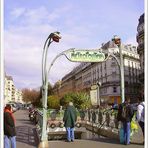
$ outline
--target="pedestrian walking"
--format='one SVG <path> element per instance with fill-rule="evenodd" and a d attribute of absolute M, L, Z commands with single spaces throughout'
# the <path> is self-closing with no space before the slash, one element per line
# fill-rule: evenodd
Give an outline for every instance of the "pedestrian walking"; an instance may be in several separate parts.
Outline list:
<path fill-rule="evenodd" d="M 145 120 L 144 116 L 145 112 L 145 103 L 142 98 L 139 98 L 138 101 L 137 112 L 137 116 L 136 117 L 139 124 L 142 130 L 143 134 L 143 139 L 144 137 L 144 124 Z M 144 143 L 144 142 L 143 141 L 143 143 Z"/>
<path fill-rule="evenodd" d="M 15 124 L 15 120 L 12 112 L 11 105 L 6 105 L 5 109 L 4 110 L 4 148 L 16 148 L 16 135 Z"/>
<path fill-rule="evenodd" d="M 134 113 L 134 111 L 131 105 L 130 104 L 130 98 L 126 98 L 124 103 L 123 103 L 119 106 L 117 118 L 119 122 L 120 120 L 122 125 L 123 131 L 120 129 L 120 130 L 123 135 L 120 135 L 120 139 L 123 139 L 123 143 L 126 145 L 130 144 L 130 136 L 131 128 L 130 130 L 131 126 L 130 123 L 131 123 Z"/>
<path fill-rule="evenodd" d="M 75 107 L 74 107 L 72 102 L 69 102 L 69 104 L 66 109 L 64 113 L 63 122 L 64 120 L 64 125 L 66 129 L 67 137 L 67 142 L 73 141 L 71 142 L 73 142 L 75 138 L 74 131 L 74 129 L 75 123 L 77 119 L 77 115 Z"/>

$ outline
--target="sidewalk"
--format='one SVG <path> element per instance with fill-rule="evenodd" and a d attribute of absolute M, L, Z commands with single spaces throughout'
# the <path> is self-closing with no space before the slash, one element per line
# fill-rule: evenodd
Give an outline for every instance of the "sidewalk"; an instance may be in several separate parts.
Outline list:
<path fill-rule="evenodd" d="M 120 144 L 118 140 L 116 140 L 108 138 L 100 137 L 97 136 L 97 137 L 93 139 L 81 140 L 77 140 L 77 139 L 73 142 L 68 143 L 63 140 L 49 141 L 49 148 L 88 148 L 100 148 L 98 147 L 105 148 L 123 148 L 127 147 L 132 148 L 144 148 L 144 145 L 141 144 L 142 135 L 141 131 L 140 134 L 138 131 L 134 137 L 133 142 L 129 145 L 124 145 Z M 16 112 L 15 111 L 14 115 L 16 119 L 16 126 L 17 134 L 16 138 L 17 142 L 17 148 L 37 148 L 38 144 L 38 140 L 35 128 L 35 126 L 30 120 L 29 122 L 28 114 L 28 110 L 20 110 Z"/>
<path fill-rule="evenodd" d="M 36 134 L 35 125 L 31 122 L 29 121 L 28 114 L 28 110 L 19 110 L 14 113 L 14 114 L 16 121 L 16 132 L 17 130 L 16 142 L 17 148 L 37 148 L 38 144 L 38 139 Z"/>
<path fill-rule="evenodd" d="M 144 148 L 144 146 L 140 144 L 136 144 L 124 145 L 121 144 L 116 141 L 108 139 L 100 139 L 96 140 L 76 140 L 73 142 L 67 143 L 69 142 L 61 141 L 50 141 L 49 143 L 49 147 L 52 148 Z"/>

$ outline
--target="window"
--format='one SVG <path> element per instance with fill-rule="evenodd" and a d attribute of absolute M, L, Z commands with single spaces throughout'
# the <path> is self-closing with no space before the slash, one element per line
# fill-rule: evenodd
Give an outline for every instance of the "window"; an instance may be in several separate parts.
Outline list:
<path fill-rule="evenodd" d="M 107 93 L 107 88 L 104 88 L 103 91 L 104 94 Z"/>
<path fill-rule="evenodd" d="M 130 61 L 128 61 L 128 67 L 130 67 Z"/>
<path fill-rule="evenodd" d="M 115 87 L 113 87 L 113 92 L 116 93 L 117 92 L 117 88 Z"/>
<path fill-rule="evenodd" d="M 106 69 L 106 63 L 105 61 L 104 69 Z"/>
<path fill-rule="evenodd" d="M 112 72 L 112 77 L 115 81 L 116 77 L 116 72 Z"/>
<path fill-rule="evenodd" d="M 112 63 L 111 61 L 111 66 L 114 66 L 112 67 L 116 66 L 116 62 L 114 60 Z"/>

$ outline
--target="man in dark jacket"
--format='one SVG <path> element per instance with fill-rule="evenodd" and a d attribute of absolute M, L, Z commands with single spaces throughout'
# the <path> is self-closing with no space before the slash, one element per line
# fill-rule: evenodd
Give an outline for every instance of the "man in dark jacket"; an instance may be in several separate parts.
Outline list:
<path fill-rule="evenodd" d="M 66 127 L 67 136 L 67 140 L 68 142 L 73 141 L 74 141 L 74 137 L 75 139 L 74 134 L 74 129 L 75 123 L 77 119 L 77 116 L 75 107 L 74 107 L 72 102 L 69 102 L 69 104 L 64 113 L 64 118 L 63 118 L 65 129 Z"/>
<path fill-rule="evenodd" d="M 11 106 L 10 105 L 6 105 L 5 109 L 4 110 L 4 148 L 16 148 L 16 137 L 15 124 L 15 120 L 11 110 Z M 10 144 L 11 142 L 11 146 Z"/>
<path fill-rule="evenodd" d="M 130 145 L 130 124 L 134 114 L 134 111 L 131 105 L 130 104 L 130 98 L 126 98 L 124 103 L 122 103 L 119 107 L 117 118 L 119 122 L 120 120 L 122 123 L 124 134 L 124 144 L 128 145 L 129 143 Z"/>
<path fill-rule="evenodd" d="M 136 117 L 139 124 L 142 130 L 143 134 L 143 140 L 144 138 L 144 130 L 145 116 L 144 118 L 145 110 L 145 103 L 143 99 L 144 98 L 139 98 L 138 101 L 137 112 Z M 144 142 L 143 143 L 144 145 Z"/>

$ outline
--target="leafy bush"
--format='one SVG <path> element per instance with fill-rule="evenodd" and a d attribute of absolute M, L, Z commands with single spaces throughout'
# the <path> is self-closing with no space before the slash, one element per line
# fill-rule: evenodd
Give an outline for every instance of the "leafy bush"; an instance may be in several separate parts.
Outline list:
<path fill-rule="evenodd" d="M 59 109 L 60 107 L 60 101 L 58 97 L 59 96 L 53 95 L 49 96 L 48 97 L 47 103 L 48 107 L 48 108 L 53 109 Z"/>
<path fill-rule="evenodd" d="M 63 98 L 60 99 L 60 105 L 64 106 L 65 107 L 66 106 L 68 102 L 72 101 L 73 102 L 75 107 L 78 109 L 85 109 L 90 107 L 91 105 L 91 103 L 89 95 L 83 92 L 78 92 L 80 93 L 76 92 L 78 93 L 70 93 L 66 94 Z"/>

